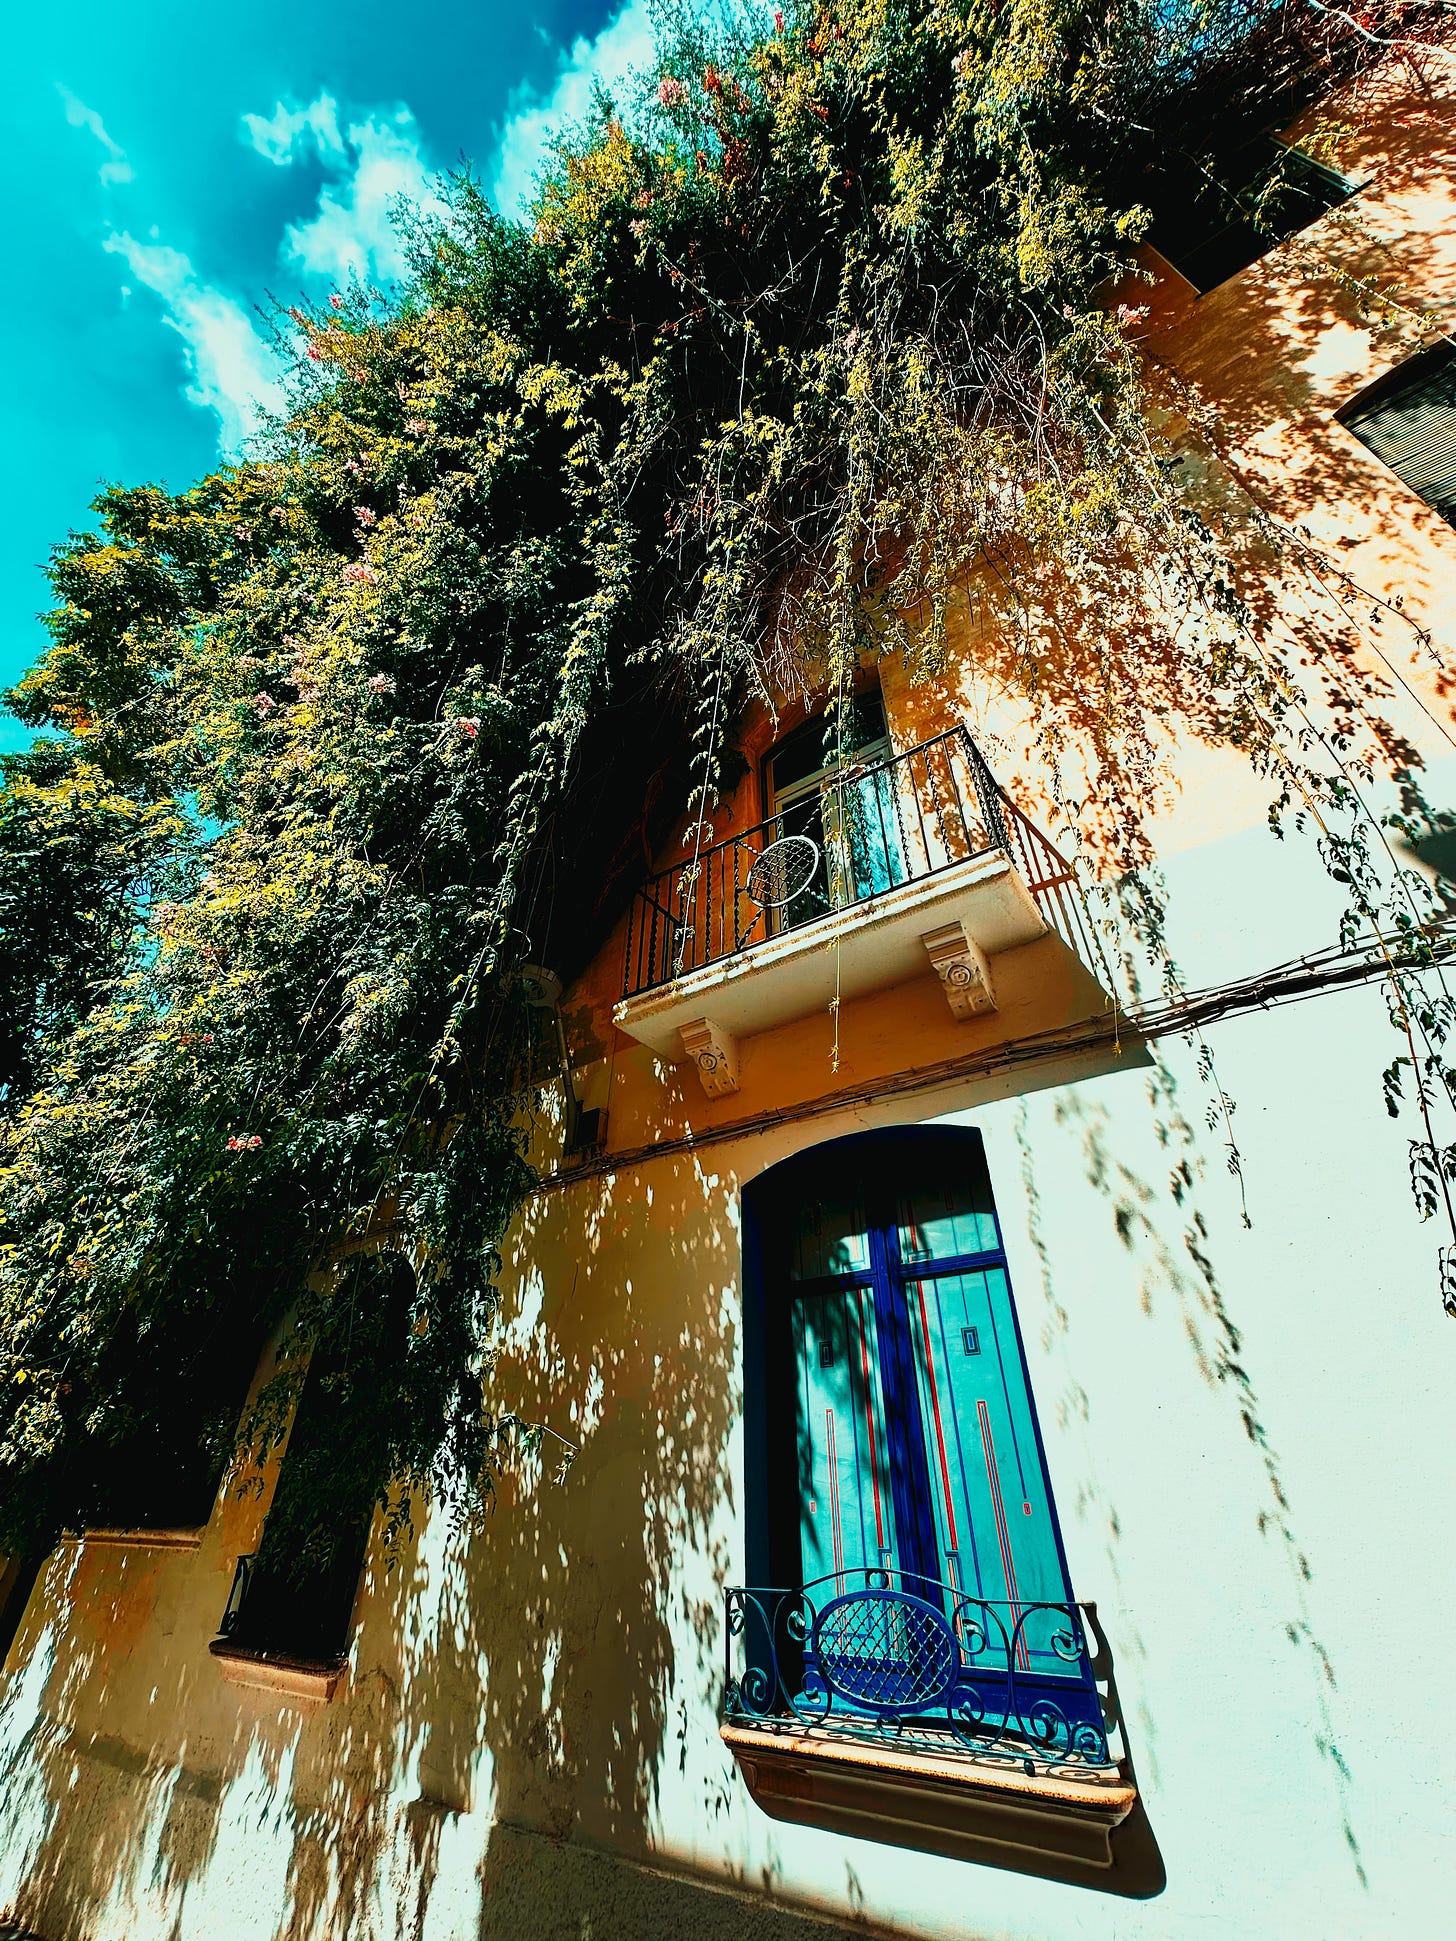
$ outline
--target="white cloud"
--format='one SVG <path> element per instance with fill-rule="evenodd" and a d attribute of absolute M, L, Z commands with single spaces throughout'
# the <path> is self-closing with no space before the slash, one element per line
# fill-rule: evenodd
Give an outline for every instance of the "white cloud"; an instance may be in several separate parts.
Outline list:
<path fill-rule="evenodd" d="M 529 89 L 519 89 L 512 98 L 513 112 L 503 131 L 493 186 L 495 205 L 508 215 L 522 214 L 553 138 L 568 124 L 588 114 L 598 81 L 610 92 L 634 70 L 646 70 L 654 53 L 654 34 L 645 0 L 630 0 L 592 42 L 580 37 L 563 57 L 550 94 L 544 97 Z"/>
<path fill-rule="evenodd" d="M 419 128 L 408 107 L 373 111 L 341 132 L 336 99 L 322 92 L 302 108 L 279 102 L 271 115 L 245 114 L 242 119 L 245 140 L 263 157 L 279 167 L 315 155 L 327 175 L 313 215 L 288 227 L 280 255 L 309 275 L 344 284 L 355 276 L 366 282 L 384 282 L 402 275 L 406 266 L 391 220 L 391 209 L 399 197 L 424 206 L 437 205 L 431 172 L 424 159 Z"/>
<path fill-rule="evenodd" d="M 218 414 L 220 449 L 235 456 L 267 412 L 281 409 L 284 399 L 278 358 L 245 309 L 223 292 L 199 281 L 188 256 L 159 242 L 142 243 L 122 232 L 108 237 L 102 247 L 124 259 L 135 278 L 162 299 L 168 325 L 182 337 L 190 380 L 185 393 L 191 402 Z"/>
<path fill-rule="evenodd" d="M 99 178 L 106 186 L 133 181 L 133 170 L 122 147 L 110 136 L 98 112 L 83 103 L 61 84 L 56 85 L 65 107 L 67 121 L 72 126 L 88 130 L 107 152 L 108 159 L 99 167 Z"/>
<path fill-rule="evenodd" d="M 345 151 L 338 124 L 336 100 L 326 93 L 322 93 L 304 108 L 291 108 L 280 101 L 270 117 L 249 113 L 241 117 L 249 142 L 258 153 L 277 166 L 288 166 L 294 161 L 296 149 L 311 142 L 321 158 L 343 158 Z"/>
<path fill-rule="evenodd" d="M 285 240 L 286 254 L 307 272 L 343 283 L 356 274 L 365 281 L 385 281 L 402 275 L 407 266 L 390 218 L 393 205 L 400 196 L 425 208 L 437 204 L 432 177 L 422 157 L 418 127 L 409 109 L 401 107 L 390 116 L 377 115 L 349 126 L 342 161 L 348 173 L 322 188 L 315 216 L 288 229 Z"/>

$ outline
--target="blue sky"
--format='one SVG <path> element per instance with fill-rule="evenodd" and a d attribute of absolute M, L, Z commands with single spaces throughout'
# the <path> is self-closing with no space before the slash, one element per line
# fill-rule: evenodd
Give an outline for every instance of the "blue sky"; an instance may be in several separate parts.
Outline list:
<path fill-rule="evenodd" d="M 468 157 L 508 207 L 527 191 L 552 126 L 587 106 L 594 72 L 609 82 L 646 57 L 649 36 L 643 0 L 534 0 L 529 10 L 490 0 L 446 0 L 427 9 L 360 0 L 346 9 L 309 0 L 259 0 L 242 12 L 157 0 L 124 9 L 78 0 L 63 10 L 31 8 L 10 20 L 5 151 L 20 158 L 9 201 L 10 297 L 0 313 L 4 466 L 0 470 L 0 687 L 14 680 L 45 646 L 36 614 L 50 602 L 41 567 L 52 545 L 86 520 L 101 482 L 158 480 L 179 488 L 237 449 L 276 380 L 257 308 L 271 296 L 324 295 L 355 267 L 370 280 L 386 281 L 397 266 L 385 213 L 391 195 L 429 196 L 432 177 Z M 0 713 L 0 749 L 24 745 L 29 734 Z"/>

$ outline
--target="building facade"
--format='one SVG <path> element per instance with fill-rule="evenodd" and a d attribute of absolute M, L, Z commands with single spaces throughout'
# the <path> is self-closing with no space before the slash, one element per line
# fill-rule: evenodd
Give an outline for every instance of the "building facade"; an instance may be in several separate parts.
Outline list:
<path fill-rule="evenodd" d="M 684 822 L 588 973 L 540 1001 L 559 1016 L 570 1083 L 544 1089 L 533 1135 L 542 1178 L 507 1247 L 494 1391 L 523 1423 L 484 1527 L 462 1533 L 424 1515 L 393 1564 L 377 1537 L 305 1621 L 266 1585 L 268 1495 L 223 1493 L 198 1527 L 86 1533 L 55 1551 L 14 1620 L 0 1721 L 0 1908 L 48 1941 L 703 1935 L 1108 1936 L 1382 1936 L 1444 1927 L 1456 1706 L 1440 1660 L 1456 1551 L 1444 1456 L 1453 1337 L 1378 1078 L 1393 1053 L 1377 952 L 1336 946 L 1340 901 L 1308 845 L 1270 840 L 1262 788 L 1243 759 L 1193 744 L 1176 752 L 1180 789 L 1153 821 L 1184 1002 L 1111 1003 L 1118 941 L 1063 859 L 1071 851 L 965 628 L 940 682 L 913 686 L 894 660 L 864 671 L 840 762 L 803 704 L 742 722 L 733 791 L 708 830 Z M 1426 757 L 1428 798 L 1456 805 L 1456 754 L 1440 658 L 1456 654 L 1456 393 L 1448 353 L 1401 322 L 1456 306 L 1456 80 L 1433 60 L 1360 87 L 1340 165 L 1283 243 L 1160 229 L 1144 344 L 1215 412 L 1239 487 L 1388 603 L 1392 718 Z M 1395 307 L 1362 311 L 1345 273 L 1377 276 Z"/>

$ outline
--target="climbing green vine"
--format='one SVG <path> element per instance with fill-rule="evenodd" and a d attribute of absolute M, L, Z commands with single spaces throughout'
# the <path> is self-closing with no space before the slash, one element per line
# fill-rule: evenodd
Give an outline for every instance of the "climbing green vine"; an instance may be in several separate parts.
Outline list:
<path fill-rule="evenodd" d="M 1182 441 L 1215 436 L 1136 349 L 1137 284 L 1115 288 L 1150 220 L 1141 185 L 1169 147 L 1213 173 L 1235 137 L 1288 119 L 1334 83 L 1440 31 L 1439 10 L 1383 5 L 1358 19 L 1313 1 L 849 0 L 736 21 L 665 9 L 655 70 L 562 141 L 525 225 L 501 219 L 468 173 L 449 184 L 443 217 L 405 219 L 413 271 L 398 290 L 349 289 L 279 320 L 297 351 L 289 410 L 247 457 L 180 493 L 114 486 L 54 559 L 50 648 L 10 699 L 41 739 L 5 764 L 0 806 L 0 1086 L 0 1549 L 34 1550 L 65 1527 L 154 1516 L 158 1479 L 226 1459 L 262 1342 L 291 1316 L 300 1342 L 326 1342 L 354 1420 L 319 1505 L 421 1483 L 466 1509 L 488 1489 L 494 1441 L 488 1350 L 500 1245 L 528 1186 L 522 1096 L 550 1064 L 519 971 L 527 959 L 578 968 L 609 929 L 665 816 L 711 813 L 726 728 L 752 694 L 847 693 L 861 657 L 900 650 L 915 675 L 933 674 L 971 606 L 991 675 L 1023 700 L 1041 761 L 1157 955 L 1146 824 L 1171 732 L 1243 748 L 1291 819 L 1314 818 L 1359 925 L 1422 927 L 1410 873 L 1383 871 L 1361 783 L 1395 774 L 1418 815 L 1415 753 L 1390 731 L 1349 635 L 1358 598 L 1339 585 L 1285 603 L 1279 639 L 1264 603 L 1311 573 L 1301 549 L 1232 485 L 1210 509 L 1175 464 Z M 1392 979 L 1396 1007 L 1424 1099 L 1446 1091 L 1447 1002 Z M 254 1449 L 277 1433 L 288 1375 L 245 1420 Z M 390 1382 L 349 1363 L 351 1341 L 378 1343 L 389 1312 Z M 1454 1162 L 1429 1122 L 1419 1141 L 1438 1198 Z"/>

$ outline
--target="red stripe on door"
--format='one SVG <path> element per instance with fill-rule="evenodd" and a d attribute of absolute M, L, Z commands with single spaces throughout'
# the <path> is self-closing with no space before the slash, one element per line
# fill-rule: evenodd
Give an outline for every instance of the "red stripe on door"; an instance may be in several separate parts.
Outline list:
<path fill-rule="evenodd" d="M 1020 1620 L 1019 1597 L 988 1409 L 984 1399 L 977 1399 L 977 1409 L 989 1484 L 1013 1625 L 1018 1625 Z M 1017 1656 L 1023 1669 L 1030 1669 L 1024 1636 L 1017 1632 Z"/>
<path fill-rule="evenodd" d="M 835 1573 L 837 1577 L 843 1577 L 843 1558 L 842 1535 L 837 1469 L 837 1451 L 834 1414 L 832 1408 L 826 1408 L 826 1419 L 832 1542 Z"/>

